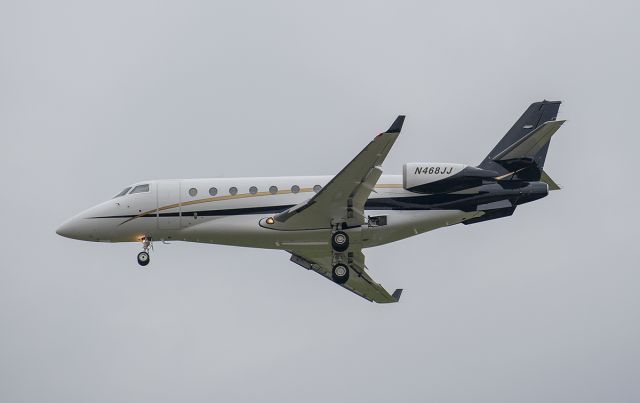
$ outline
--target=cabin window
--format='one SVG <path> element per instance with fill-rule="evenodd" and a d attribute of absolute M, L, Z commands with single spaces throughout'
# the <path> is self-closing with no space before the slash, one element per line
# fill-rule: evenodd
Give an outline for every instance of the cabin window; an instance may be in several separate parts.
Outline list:
<path fill-rule="evenodd" d="M 149 192 L 149 184 L 142 184 L 144 185 L 139 185 L 134 187 L 130 194 L 139 193 Z"/>
<path fill-rule="evenodd" d="M 278 192 L 278 188 L 275 186 L 270 186 L 269 191 L 272 194 L 276 194 Z"/>
<path fill-rule="evenodd" d="M 315 185 L 313 188 L 313 191 L 316 193 L 321 192 L 319 191 L 323 188 L 319 185 Z"/>
<path fill-rule="evenodd" d="M 249 190 L 250 194 L 254 195 L 256 194 L 258 190 L 256 186 L 251 186 Z"/>
<path fill-rule="evenodd" d="M 291 192 L 295 194 L 296 194 L 300 191 L 300 187 L 297 185 L 293 185 L 291 188 Z"/>
<path fill-rule="evenodd" d="M 238 191 L 239 190 L 235 187 L 231 187 L 229 190 L 230 195 L 236 195 Z"/>
<path fill-rule="evenodd" d="M 196 196 L 198 192 L 196 188 L 190 188 L 188 192 L 189 195 L 193 197 L 195 197 Z"/>
<path fill-rule="evenodd" d="M 128 193 L 131 188 L 132 187 L 127 187 L 115 196 L 113 197 L 115 198 L 123 196 Z"/>
<path fill-rule="evenodd" d="M 212 196 L 216 196 L 218 192 L 218 191 L 216 187 L 211 187 L 209 190 L 209 194 Z"/>

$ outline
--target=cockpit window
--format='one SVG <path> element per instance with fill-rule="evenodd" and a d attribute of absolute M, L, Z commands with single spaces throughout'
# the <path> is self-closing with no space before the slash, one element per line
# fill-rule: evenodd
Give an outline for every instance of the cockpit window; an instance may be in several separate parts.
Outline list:
<path fill-rule="evenodd" d="M 128 193 L 128 192 L 131 188 L 132 187 L 127 187 L 115 196 L 113 197 L 115 198 L 123 196 Z"/>
<path fill-rule="evenodd" d="M 149 184 L 142 184 L 144 185 L 139 185 L 134 187 L 130 194 L 138 193 L 149 192 Z"/>

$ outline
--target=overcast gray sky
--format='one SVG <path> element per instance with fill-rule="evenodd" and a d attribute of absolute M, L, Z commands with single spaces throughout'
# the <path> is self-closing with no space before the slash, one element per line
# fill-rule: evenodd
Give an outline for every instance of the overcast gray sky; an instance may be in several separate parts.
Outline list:
<path fill-rule="evenodd" d="M 0 117 L 3 230 L 0 234 L 0 402 L 333 402 L 628 402 L 640 400 L 640 328 L 637 187 L 640 8 L 637 1 L 436 2 L 416 1 L 309 2 L 11 1 L 0 1 Z M 385 163 L 385 173 L 400 173 L 404 162 L 425 161 L 479 163 L 528 105 L 543 98 L 564 101 L 558 118 L 569 119 L 553 139 L 545 168 L 565 188 L 540 201 L 520 207 L 513 217 L 472 226 L 454 226 L 367 251 L 371 273 L 388 288 L 405 287 L 401 303 L 387 306 L 371 304 L 290 263 L 284 252 L 182 243 L 156 246 L 149 269 L 136 265 L 139 244 L 99 244 L 68 240 L 54 234 L 58 225 L 72 215 L 112 196 L 127 184 L 146 179 L 197 177 L 335 174 L 400 112 L 408 116 L 402 135 Z"/>

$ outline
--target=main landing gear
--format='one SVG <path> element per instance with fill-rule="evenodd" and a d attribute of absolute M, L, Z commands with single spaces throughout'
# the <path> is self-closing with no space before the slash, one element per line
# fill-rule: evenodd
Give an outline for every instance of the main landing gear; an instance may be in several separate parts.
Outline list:
<path fill-rule="evenodd" d="M 150 247 L 152 248 L 152 246 L 151 239 L 146 237 L 142 239 L 143 247 L 143 252 L 138 253 L 137 260 L 139 265 L 144 266 L 148 265 L 150 261 L 150 257 L 148 252 Z"/>
<path fill-rule="evenodd" d="M 347 282 L 349 278 L 349 267 L 346 265 L 342 263 L 338 263 L 333 266 L 332 271 L 332 278 L 335 282 L 339 284 L 343 284 Z"/>
<path fill-rule="evenodd" d="M 350 269 L 348 265 L 342 262 L 344 259 L 344 253 L 349 249 L 349 237 L 347 233 L 339 230 L 336 229 L 331 235 L 331 244 L 333 251 L 333 259 L 335 263 L 332 268 L 332 279 L 339 284 L 343 284 L 347 282 L 349 278 Z"/>
<path fill-rule="evenodd" d="M 337 231 L 332 233 L 331 241 L 332 247 L 335 252 L 341 253 L 347 250 L 349 246 L 349 237 L 345 232 L 341 231 Z"/>

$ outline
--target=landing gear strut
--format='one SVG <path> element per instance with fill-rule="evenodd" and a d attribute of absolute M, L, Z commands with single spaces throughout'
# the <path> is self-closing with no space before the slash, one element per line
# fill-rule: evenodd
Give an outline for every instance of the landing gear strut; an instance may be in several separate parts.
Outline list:
<path fill-rule="evenodd" d="M 139 265 L 144 266 L 148 265 L 150 261 L 150 257 L 148 252 L 150 247 L 152 248 L 152 246 L 151 239 L 146 237 L 142 239 L 143 247 L 143 252 L 138 253 L 137 260 Z"/>

